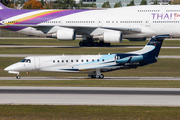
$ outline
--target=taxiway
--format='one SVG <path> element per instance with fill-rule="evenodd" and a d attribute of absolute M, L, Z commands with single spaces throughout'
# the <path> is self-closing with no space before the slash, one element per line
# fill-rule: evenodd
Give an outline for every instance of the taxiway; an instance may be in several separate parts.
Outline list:
<path fill-rule="evenodd" d="M 37 105 L 107 105 L 126 106 L 130 106 L 128 105 L 135 106 L 180 106 L 180 88 L 129 88 L 101 87 L 22 87 L 0 86 L 0 104 L 22 105 L 26 104 Z"/>

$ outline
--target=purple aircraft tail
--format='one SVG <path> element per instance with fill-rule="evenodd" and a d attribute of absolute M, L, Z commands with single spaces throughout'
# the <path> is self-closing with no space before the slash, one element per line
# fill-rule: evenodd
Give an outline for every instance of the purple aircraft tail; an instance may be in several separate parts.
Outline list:
<path fill-rule="evenodd" d="M 3 9 L 10 9 L 6 7 L 5 7 L 1 2 L 0 5 L 0 10 Z"/>

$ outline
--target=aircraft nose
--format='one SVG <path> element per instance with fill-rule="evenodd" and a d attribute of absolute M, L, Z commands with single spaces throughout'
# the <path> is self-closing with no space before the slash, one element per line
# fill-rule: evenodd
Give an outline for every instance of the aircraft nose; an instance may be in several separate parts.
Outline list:
<path fill-rule="evenodd" d="M 11 71 L 18 70 L 19 66 L 17 64 L 13 64 L 9 66 L 4 69 L 6 71 Z"/>
<path fill-rule="evenodd" d="M 4 71 L 9 71 L 13 68 L 10 66 L 9 66 L 5 68 Z"/>

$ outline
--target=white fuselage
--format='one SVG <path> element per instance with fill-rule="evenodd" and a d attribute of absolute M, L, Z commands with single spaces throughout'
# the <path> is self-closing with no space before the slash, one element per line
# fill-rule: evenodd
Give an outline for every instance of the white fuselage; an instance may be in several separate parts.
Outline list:
<path fill-rule="evenodd" d="M 168 34 L 173 37 L 180 37 L 180 5 L 148 5 L 146 6 L 139 6 L 127 7 L 115 8 L 103 10 L 87 10 L 79 12 L 75 12 L 71 14 L 65 15 L 60 15 L 63 13 L 59 13 L 60 17 L 56 16 L 47 16 L 47 20 L 40 17 L 38 20 L 33 21 L 33 18 L 35 18 L 39 15 L 45 17 L 41 15 L 54 10 L 36 10 L 29 12 L 27 12 L 10 17 L 1 21 L 1 23 L 5 23 L 9 25 L 13 23 L 7 23 L 13 21 L 18 22 L 22 22 L 26 27 L 16 31 L 17 32 L 39 36 L 43 36 L 50 35 L 57 32 L 57 30 L 62 29 L 75 29 L 77 35 L 84 35 L 97 36 L 101 35 L 105 32 L 109 32 L 120 31 L 122 32 L 124 38 L 137 38 Z M 22 21 L 28 19 L 28 22 Z M 36 24 L 34 23 L 39 22 Z"/>
<path fill-rule="evenodd" d="M 72 55 L 52 56 L 37 56 L 27 57 L 22 61 L 15 64 L 14 64 L 8 68 L 6 68 L 11 70 L 9 71 L 19 71 L 17 72 L 24 71 L 40 71 L 59 72 L 82 72 L 84 71 L 82 70 L 87 70 L 85 72 L 96 69 L 108 68 L 109 66 L 109 68 L 117 64 L 115 61 L 115 54 L 111 54 L 113 55 Z"/>

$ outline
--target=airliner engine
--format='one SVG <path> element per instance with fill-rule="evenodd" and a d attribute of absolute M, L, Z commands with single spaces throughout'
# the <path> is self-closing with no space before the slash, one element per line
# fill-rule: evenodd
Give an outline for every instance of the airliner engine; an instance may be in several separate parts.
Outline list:
<path fill-rule="evenodd" d="M 120 31 L 115 31 L 111 32 L 104 32 L 103 35 L 102 34 L 99 38 L 99 40 L 106 42 L 104 43 L 118 43 L 122 42 L 123 36 L 122 37 L 122 32 Z"/>
<path fill-rule="evenodd" d="M 76 38 L 76 34 L 74 29 L 60 29 L 58 30 L 57 30 L 56 34 L 53 34 L 52 37 L 55 37 L 59 40 L 75 40 Z"/>

